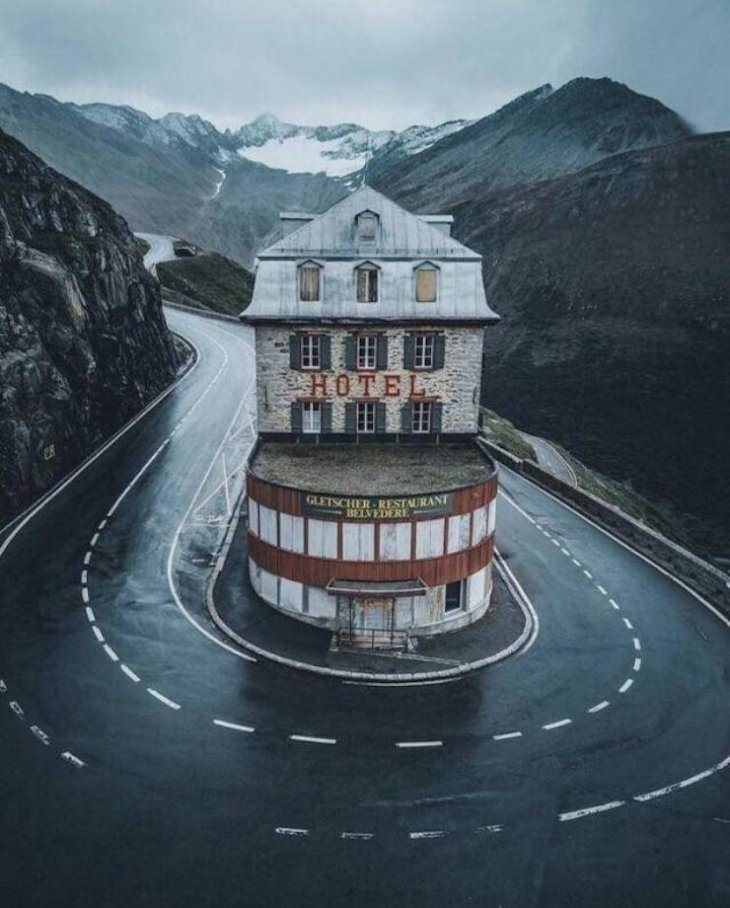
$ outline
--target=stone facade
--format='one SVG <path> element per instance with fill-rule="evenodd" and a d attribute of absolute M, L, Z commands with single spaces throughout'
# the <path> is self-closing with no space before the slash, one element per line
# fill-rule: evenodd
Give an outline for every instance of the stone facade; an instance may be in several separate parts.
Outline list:
<path fill-rule="evenodd" d="M 446 433 L 476 433 L 478 423 L 478 399 L 482 356 L 483 330 L 482 326 L 430 326 L 426 324 L 406 328 L 368 329 L 367 333 L 379 333 L 387 338 L 387 369 L 377 371 L 370 385 L 371 395 L 386 403 L 386 433 L 401 432 L 400 409 L 409 400 L 412 381 L 418 392 L 444 403 L 442 431 Z M 345 337 L 364 329 L 356 327 L 291 326 L 267 324 L 258 326 L 256 331 L 259 431 L 265 433 L 285 433 L 291 431 L 290 402 L 300 399 L 323 398 L 333 403 L 333 433 L 345 432 L 345 402 L 364 398 L 362 374 L 345 369 Z M 289 340 L 293 333 L 309 331 L 331 336 L 331 369 L 324 371 L 304 371 L 290 368 Z M 445 340 L 444 368 L 428 371 L 404 369 L 404 334 L 414 330 L 444 334 Z M 391 389 L 398 387 L 398 396 L 384 396 L 385 375 L 398 377 L 397 381 L 391 380 Z M 349 392 L 338 394 L 337 376 L 346 374 L 349 379 Z M 342 380 L 338 388 L 344 392 L 348 383 Z M 322 379 L 326 379 L 326 394 Z"/>

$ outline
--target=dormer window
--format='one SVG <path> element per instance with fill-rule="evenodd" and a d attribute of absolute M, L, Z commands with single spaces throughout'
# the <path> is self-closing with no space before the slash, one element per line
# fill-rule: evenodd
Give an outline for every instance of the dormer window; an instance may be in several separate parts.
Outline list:
<path fill-rule="evenodd" d="M 378 301 L 378 277 L 379 267 L 370 262 L 366 262 L 359 266 L 355 269 L 356 283 L 356 299 L 358 303 L 373 303 Z"/>
<path fill-rule="evenodd" d="M 298 269 L 299 299 L 306 302 L 316 302 L 321 300 L 321 275 L 322 267 L 316 262 L 309 261 L 300 265 Z"/>
<path fill-rule="evenodd" d="M 415 297 L 417 302 L 436 302 L 438 295 L 438 280 L 439 270 L 437 266 L 429 262 L 425 262 L 414 269 L 415 277 Z"/>
<path fill-rule="evenodd" d="M 374 243 L 376 240 L 378 224 L 378 216 L 375 212 L 369 211 L 364 211 L 356 216 L 356 227 L 357 237 L 360 242 L 369 243 Z"/>

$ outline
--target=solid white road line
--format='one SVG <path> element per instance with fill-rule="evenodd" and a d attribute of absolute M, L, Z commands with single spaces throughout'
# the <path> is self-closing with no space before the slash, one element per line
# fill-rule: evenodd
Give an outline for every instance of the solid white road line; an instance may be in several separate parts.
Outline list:
<path fill-rule="evenodd" d="M 498 734 L 493 736 L 493 740 L 498 741 L 510 739 L 517 738 L 522 736 L 522 732 L 518 731 L 514 732 Z"/>
<path fill-rule="evenodd" d="M 681 781 L 650 792 L 638 795 L 633 798 L 634 801 L 643 802 L 651 800 L 690 786 L 711 776 L 724 769 L 730 765 L 730 757 L 728 757 L 714 766 L 695 775 Z"/>
<path fill-rule="evenodd" d="M 105 643 L 103 647 L 106 653 L 112 661 L 117 662 L 119 661 L 119 658 L 115 651 L 107 644 Z"/>
<path fill-rule="evenodd" d="M 94 625 L 92 629 L 96 638 L 99 643 L 104 643 L 104 637 L 102 632 L 98 626 Z"/>
<path fill-rule="evenodd" d="M 218 719 L 214 719 L 213 723 L 217 726 L 237 731 L 249 733 L 254 733 L 254 727 L 247 726 Z"/>
<path fill-rule="evenodd" d="M 332 738 L 326 738 L 295 734 L 289 735 L 290 740 L 298 742 L 332 745 L 337 743 L 336 739 Z"/>
<path fill-rule="evenodd" d="M 572 721 L 569 717 L 565 719 L 543 725 L 542 728 L 546 730 L 550 730 L 567 725 L 572 723 Z"/>
<path fill-rule="evenodd" d="M 400 749 L 417 748 L 428 748 L 443 747 L 443 741 L 437 740 L 432 741 L 416 741 L 396 742 L 395 746 Z"/>
<path fill-rule="evenodd" d="M 628 678 L 621 686 L 618 690 L 622 694 L 628 691 L 631 686 L 632 686 L 634 682 L 632 678 Z"/>
<path fill-rule="evenodd" d="M 625 801 L 617 800 L 579 810 L 561 813 L 558 818 L 560 822 L 576 819 L 610 810 L 615 808 L 620 807 L 626 803 Z"/>
<path fill-rule="evenodd" d="M 121 670 L 133 681 L 137 683 L 140 682 L 140 678 L 127 666 L 121 662 L 120 666 Z"/>
<path fill-rule="evenodd" d="M 592 707 L 587 710 L 588 713 L 596 713 L 606 708 L 610 705 L 609 701 L 604 700 Z"/>
<path fill-rule="evenodd" d="M 179 710 L 181 708 L 180 705 L 171 700 L 156 690 L 148 687 L 147 692 L 157 699 L 165 705 L 175 710 Z"/>

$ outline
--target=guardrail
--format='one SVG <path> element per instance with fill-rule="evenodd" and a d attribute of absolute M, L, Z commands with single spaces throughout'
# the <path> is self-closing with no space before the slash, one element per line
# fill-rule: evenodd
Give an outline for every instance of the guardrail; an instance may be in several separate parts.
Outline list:
<path fill-rule="evenodd" d="M 701 596 L 705 597 L 714 605 L 730 616 L 730 576 L 713 565 L 651 528 L 629 516 L 618 508 L 581 489 L 562 481 L 532 462 L 516 457 L 492 442 L 480 438 L 477 443 L 496 460 L 550 492 L 578 511 L 591 519 L 659 567 L 665 570 Z"/>

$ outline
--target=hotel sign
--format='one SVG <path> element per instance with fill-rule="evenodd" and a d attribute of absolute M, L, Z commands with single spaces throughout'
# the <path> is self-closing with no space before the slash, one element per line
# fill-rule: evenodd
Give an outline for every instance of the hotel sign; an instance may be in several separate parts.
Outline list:
<path fill-rule="evenodd" d="M 308 493 L 304 495 L 304 513 L 308 516 L 323 519 L 364 520 L 407 520 L 418 517 L 422 518 L 443 516 L 449 513 L 452 507 L 453 493 L 447 493 L 396 498 L 335 496 Z"/>

